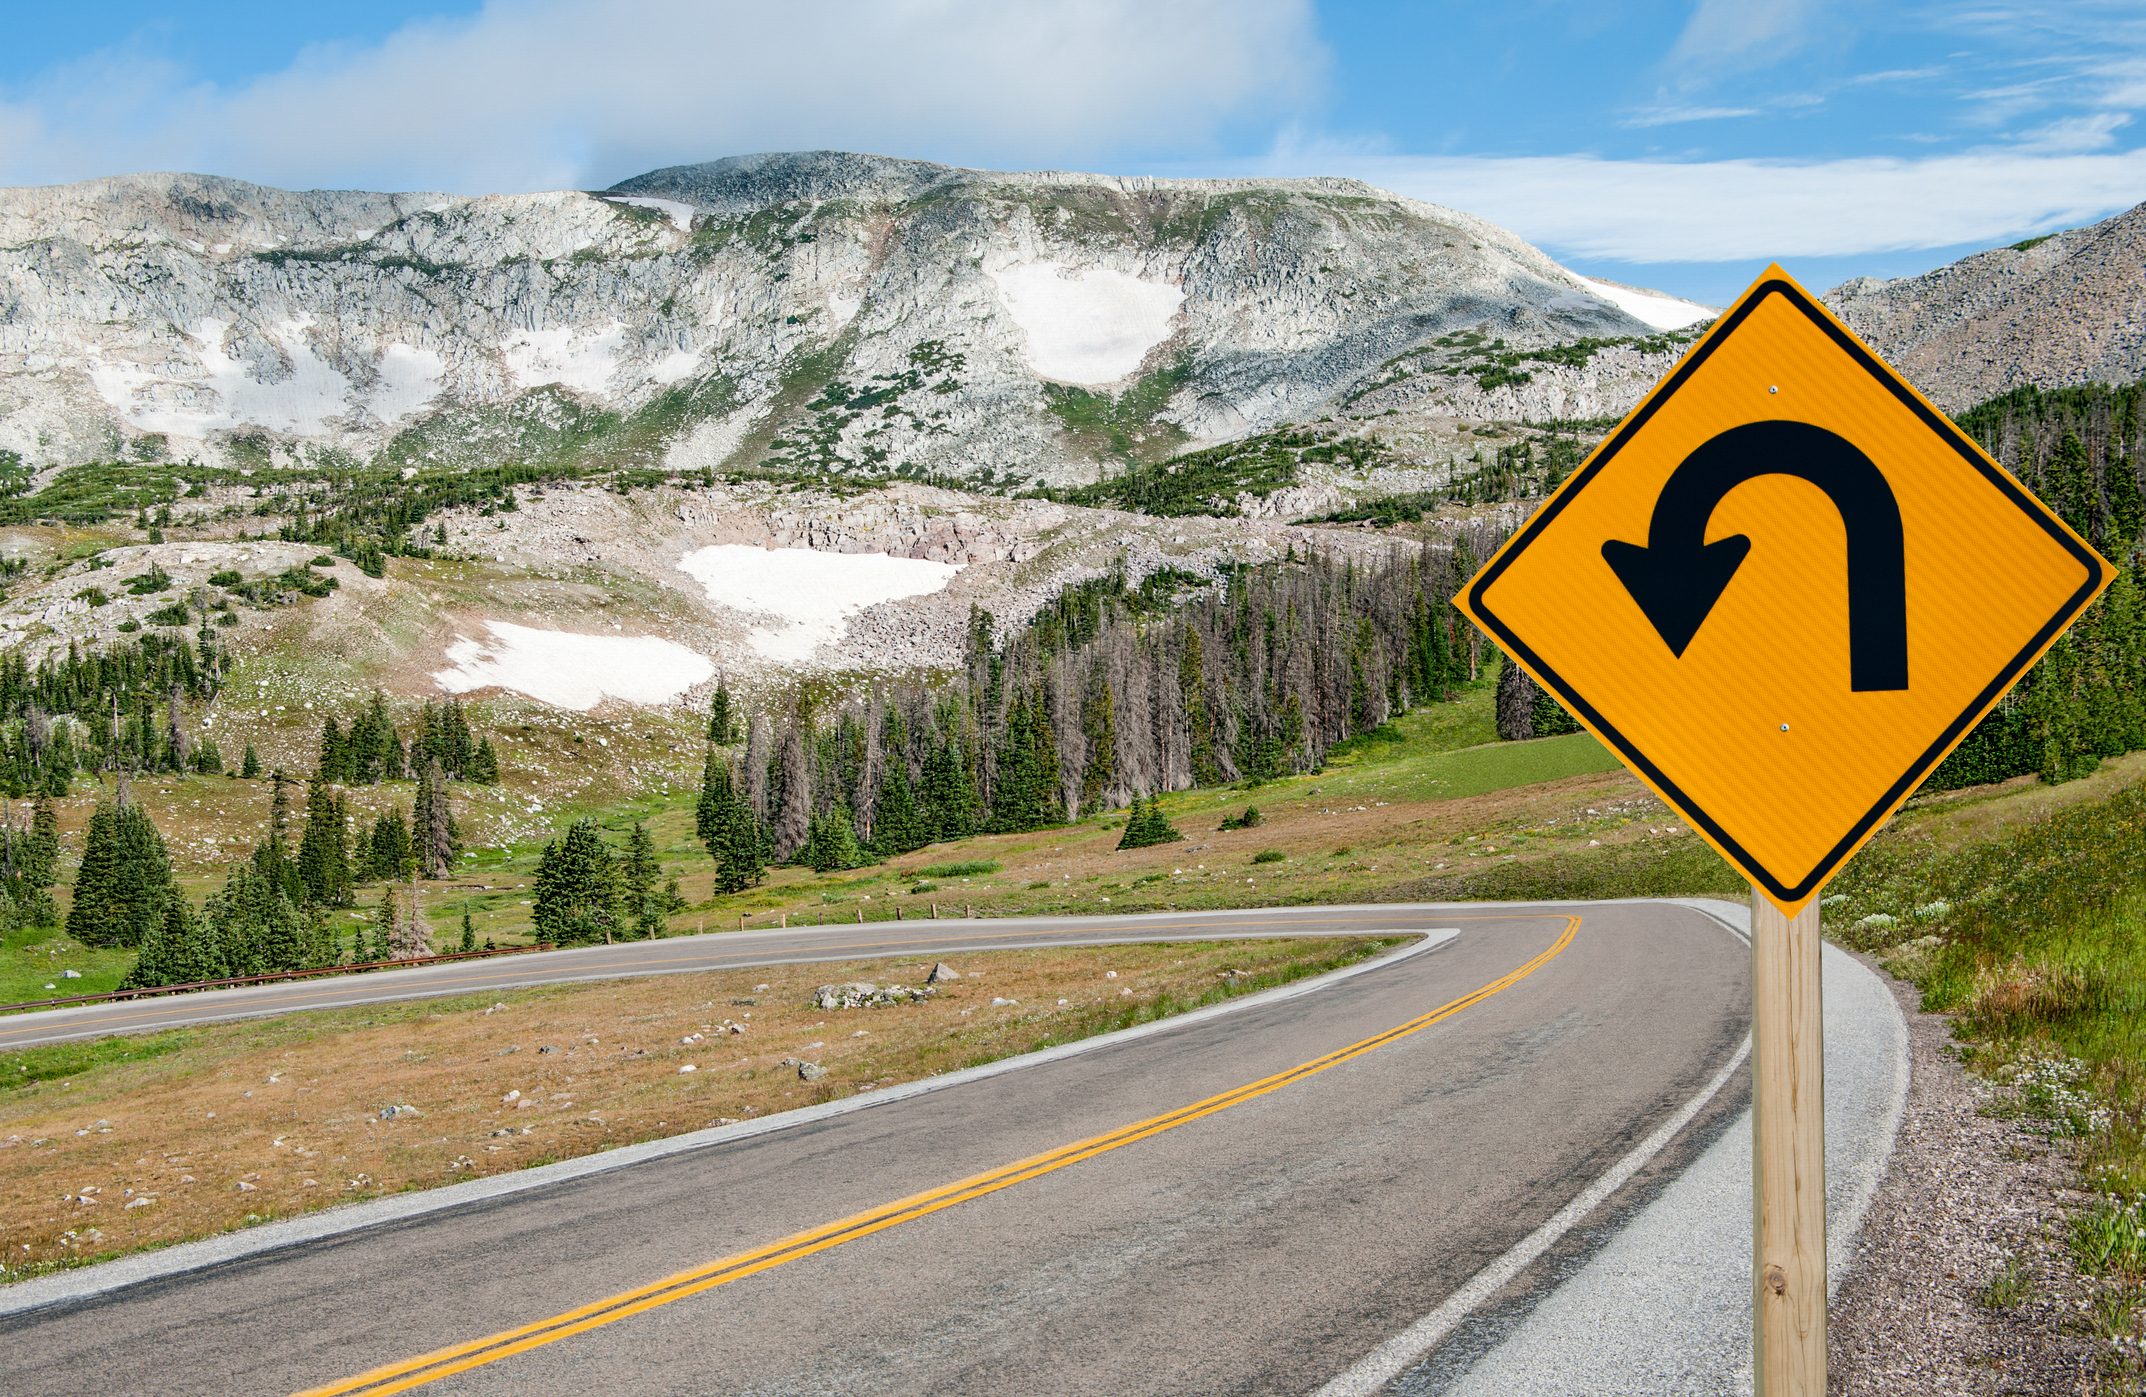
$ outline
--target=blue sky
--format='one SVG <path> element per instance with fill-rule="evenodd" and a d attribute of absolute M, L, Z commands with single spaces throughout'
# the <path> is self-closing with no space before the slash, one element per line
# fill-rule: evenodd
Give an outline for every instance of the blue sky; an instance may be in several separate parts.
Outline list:
<path fill-rule="evenodd" d="M 1578 269 L 1722 303 L 1776 256 L 1811 284 L 1921 270 L 1972 250 L 2088 221 L 2146 198 L 2146 4 L 2108 0 L 1874 4 L 1830 0 L 1310 4 L 1307 0 L 823 0 L 791 7 L 744 0 L 373 0 L 369 4 L 110 3 L 18 12 L 0 54 L 0 183 L 46 183 L 139 169 L 197 169 L 294 187 L 434 188 L 460 192 L 601 186 L 651 166 L 752 150 L 841 147 L 983 165 L 1169 174 L 1349 174 L 1511 226 Z"/>

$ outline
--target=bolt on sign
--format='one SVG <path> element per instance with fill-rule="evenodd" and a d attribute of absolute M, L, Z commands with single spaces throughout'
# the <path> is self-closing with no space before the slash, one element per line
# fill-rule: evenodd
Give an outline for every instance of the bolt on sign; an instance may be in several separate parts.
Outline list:
<path fill-rule="evenodd" d="M 1787 915 L 1802 908 L 2100 593 L 2115 569 L 1778 267 L 1771 267 L 1465 587 L 1456 604 Z"/>

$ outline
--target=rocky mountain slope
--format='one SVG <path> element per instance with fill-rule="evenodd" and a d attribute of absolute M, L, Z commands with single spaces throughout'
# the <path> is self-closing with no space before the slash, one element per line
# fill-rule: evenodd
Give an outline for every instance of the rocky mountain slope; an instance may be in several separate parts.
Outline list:
<path fill-rule="evenodd" d="M 933 476 L 999 488 L 1090 480 L 1106 467 L 1347 410 L 1566 417 L 1621 410 L 1657 372 L 1643 300 L 1577 277 L 1513 235 L 1473 217 L 1341 180 L 1183 181 L 1057 173 L 1002 174 L 851 154 L 742 157 L 648 173 L 606 191 L 480 197 L 284 191 L 198 175 L 137 175 L 51 188 L 0 190 L 0 449 L 38 466 L 117 458 L 226 464 L 533 461 L 568 453 L 648 466 Z M 1481 356 L 1585 340 L 1643 344 L 1590 373 L 1586 353 L 1539 376 L 1484 373 Z"/>
<path fill-rule="evenodd" d="M 2130 382 L 2146 376 L 2146 203 L 2103 222 L 1971 256 L 1918 277 L 1884 281 L 1862 277 L 1838 287 L 1825 298 L 1847 323 L 1888 357 L 1943 408 L 1956 412 L 2003 391 L 2028 384 L 2054 388 L 2094 382 Z"/>

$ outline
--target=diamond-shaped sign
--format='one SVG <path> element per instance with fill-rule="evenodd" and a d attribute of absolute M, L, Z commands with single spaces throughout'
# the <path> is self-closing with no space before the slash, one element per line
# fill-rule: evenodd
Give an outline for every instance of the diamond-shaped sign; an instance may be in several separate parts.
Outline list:
<path fill-rule="evenodd" d="M 2107 562 L 1776 266 L 1765 273 L 1464 589 L 1456 604 L 1774 902 L 1791 914 L 1805 905 L 2115 576 Z"/>

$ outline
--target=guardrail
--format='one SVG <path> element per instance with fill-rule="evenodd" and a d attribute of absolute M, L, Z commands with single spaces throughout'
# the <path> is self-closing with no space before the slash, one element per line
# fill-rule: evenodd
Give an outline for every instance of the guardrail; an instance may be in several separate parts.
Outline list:
<path fill-rule="evenodd" d="M 63 1007 L 128 1000 L 209 989 L 291 981 L 387 969 L 411 967 L 554 950 L 552 942 L 539 944 L 329 966 L 298 970 L 56 998 L 0 1005 L 0 1014 L 24 1010 Z"/>

